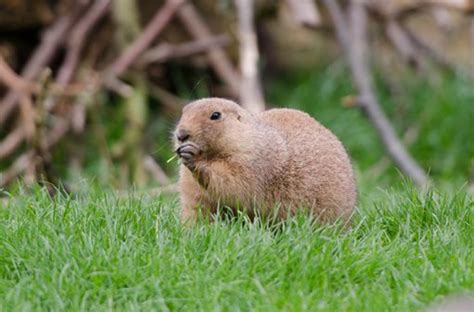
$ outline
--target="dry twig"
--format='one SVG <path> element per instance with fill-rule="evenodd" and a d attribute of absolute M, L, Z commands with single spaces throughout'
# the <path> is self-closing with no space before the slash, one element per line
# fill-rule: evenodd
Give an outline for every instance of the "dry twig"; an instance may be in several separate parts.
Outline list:
<path fill-rule="evenodd" d="M 240 85 L 240 97 L 241 105 L 253 113 L 257 113 L 263 111 L 265 108 L 265 103 L 259 77 L 258 64 L 259 53 L 258 51 L 256 34 L 253 25 L 253 20 L 254 0 L 234 0 L 237 8 L 239 25 L 240 57 L 241 82 Z"/>
<path fill-rule="evenodd" d="M 23 127 L 20 126 L 22 125 L 18 125 L 15 129 L 8 134 L 4 140 L 0 142 L 0 159 L 4 158 L 12 153 L 21 143 L 24 137 L 24 132 Z"/>
<path fill-rule="evenodd" d="M 15 162 L 6 170 L 0 173 L 0 187 L 7 185 L 24 171 L 28 168 L 28 167 L 34 160 L 34 153 L 30 151 L 23 154 L 16 158 Z"/>
<path fill-rule="evenodd" d="M 79 59 L 79 55 L 84 43 L 85 36 L 88 34 L 93 26 L 107 11 L 110 4 L 110 0 L 103 0 L 98 2 L 86 13 L 84 18 L 79 20 L 76 26 L 73 27 L 72 34 L 68 43 L 68 52 L 64 62 L 60 69 L 55 84 L 48 83 L 48 92 L 50 100 L 49 110 L 54 104 L 54 100 L 50 98 L 55 94 L 60 93 L 70 92 L 71 87 L 68 85 L 72 78 Z M 12 90 L 21 91 L 23 92 L 15 96 L 15 102 L 19 98 L 24 122 L 17 127 L 24 129 L 14 130 L 0 145 L 0 159 L 7 156 L 15 150 L 25 138 L 32 138 L 34 131 L 34 111 L 32 103 L 28 93 L 32 92 L 37 94 L 42 91 L 39 84 L 35 82 L 30 82 L 16 75 L 0 57 L 0 78 L 2 77 L 9 83 Z M 35 61 L 37 65 L 26 68 L 27 72 L 25 76 L 27 78 L 34 74 L 34 71 L 41 66 L 41 61 Z M 38 58 L 47 62 L 48 57 Z M 60 40 L 60 36 L 54 36 L 53 39 Z M 55 44 L 59 44 L 59 42 L 54 41 Z"/>
<path fill-rule="evenodd" d="M 207 52 L 209 62 L 217 74 L 230 88 L 230 93 L 234 96 L 238 96 L 240 88 L 240 78 L 233 65 L 222 48 L 219 47 L 215 47 Z M 178 16 L 180 20 L 189 33 L 197 40 L 205 40 L 214 37 L 203 19 L 199 14 L 191 2 L 186 2 L 178 11 Z"/>
<path fill-rule="evenodd" d="M 13 91 L 29 93 L 35 91 L 35 86 L 27 81 L 18 76 L 10 67 L 6 62 L 0 54 L 0 81 L 2 82 L 9 88 Z"/>
<path fill-rule="evenodd" d="M 164 6 L 158 11 L 145 28 L 141 34 L 122 54 L 110 67 L 111 72 L 116 76 L 119 76 L 125 72 L 128 68 L 149 46 L 155 38 L 165 27 L 168 24 L 175 13 L 184 2 L 184 0 L 167 0 Z"/>
<path fill-rule="evenodd" d="M 428 44 L 419 36 L 413 32 L 408 28 L 401 25 L 402 28 L 415 47 L 421 52 L 425 54 L 437 64 L 446 70 L 452 71 L 457 67 L 449 61 L 442 53 L 433 48 Z"/>
<path fill-rule="evenodd" d="M 102 0 L 94 2 L 95 3 L 78 23 L 74 27 L 67 43 L 67 53 L 64 61 L 58 73 L 58 77 L 56 80 L 59 85 L 66 85 L 71 81 L 79 61 L 80 54 L 85 42 L 86 38 L 92 29 L 103 16 L 107 13 L 110 8 L 111 0 Z"/>
<path fill-rule="evenodd" d="M 179 117 L 181 113 L 182 108 L 186 105 L 188 101 L 184 99 L 180 98 L 164 89 L 156 85 L 149 83 L 148 88 L 150 92 L 150 95 L 159 100 L 162 105 L 175 117 Z"/>
<path fill-rule="evenodd" d="M 4 60 L 0 55 L 0 79 L 10 90 L 19 92 L 15 95 L 17 100 L 24 95 L 37 94 L 40 92 L 41 86 L 36 82 L 31 82 L 26 80 L 22 77 L 15 73 L 8 64 Z M 63 95 L 74 96 L 81 92 L 83 89 L 82 85 L 74 84 L 62 85 L 58 83 L 51 83 L 49 92 L 53 95 Z"/>
<path fill-rule="evenodd" d="M 139 62 L 141 66 L 145 66 L 151 63 L 162 63 L 172 59 L 188 57 L 196 54 L 205 52 L 216 47 L 221 47 L 229 43 L 229 39 L 227 35 L 218 35 L 218 36 L 207 38 L 203 40 L 196 40 L 180 44 L 161 43 L 157 47 L 150 49 L 144 53 Z"/>
<path fill-rule="evenodd" d="M 423 59 L 414 45 L 411 39 L 406 32 L 400 25 L 398 21 L 394 19 L 390 19 L 387 23 L 386 28 L 386 32 L 389 39 L 390 39 L 394 46 L 400 54 L 408 63 L 416 68 L 420 68 L 424 63 Z"/>
<path fill-rule="evenodd" d="M 60 17 L 51 27 L 46 30 L 42 39 L 41 43 L 32 55 L 22 71 L 21 74 L 24 80 L 31 81 L 37 77 L 46 64 L 48 64 L 57 52 L 60 45 L 62 43 L 74 21 L 80 13 L 84 5 L 79 5 L 71 14 Z M 19 93 L 13 90 L 10 90 L 1 102 L 0 109 L 0 125 L 3 124 L 15 107 L 19 98 Z"/>
<path fill-rule="evenodd" d="M 378 0 L 359 0 L 375 11 L 383 16 L 387 18 L 392 18 L 403 19 L 426 8 L 439 8 L 455 10 L 468 14 L 474 12 L 474 1 L 470 0 L 427 0 L 409 1 L 387 0 L 382 1 Z"/>
<path fill-rule="evenodd" d="M 314 0 L 286 0 L 286 1 L 296 20 L 296 21 L 304 26 L 313 28 L 318 26 L 321 22 L 321 17 L 318 9 Z"/>
<path fill-rule="evenodd" d="M 39 165 L 39 161 L 44 163 L 45 159 L 41 159 L 46 155 L 36 155 L 36 151 L 33 149 L 30 150 L 18 156 L 14 163 L 9 168 L 2 172 L 0 172 L 0 187 L 3 187 L 8 184 L 14 179 L 30 167 L 35 167 Z M 69 129 L 70 125 L 68 121 L 57 121 L 55 126 L 48 135 L 43 134 L 42 136 L 36 138 L 44 141 L 35 143 L 41 151 L 48 151 L 66 134 Z M 21 127 L 17 127 L 12 134 L 17 131 L 22 131 Z M 23 139 L 23 134 L 18 138 Z"/>
<path fill-rule="evenodd" d="M 24 131 L 24 135 L 28 143 L 32 141 L 30 140 L 34 137 L 35 129 L 34 122 L 35 114 L 35 110 L 33 106 L 33 101 L 30 95 L 24 95 L 20 100 L 20 108 L 21 114 L 22 124 Z"/>
<path fill-rule="evenodd" d="M 374 91 L 373 84 L 369 68 L 367 45 L 367 14 L 366 9 L 363 4 L 356 0 L 351 1 L 350 10 L 350 25 L 346 24 L 343 12 L 335 0 L 324 0 L 325 3 L 333 20 L 339 38 L 346 54 L 355 85 L 359 93 L 358 103 L 376 130 L 388 154 L 403 173 L 409 177 L 417 184 L 421 186 L 427 185 L 428 181 L 428 177 L 424 171 L 409 154 L 397 136 L 393 127 L 381 109 Z"/>

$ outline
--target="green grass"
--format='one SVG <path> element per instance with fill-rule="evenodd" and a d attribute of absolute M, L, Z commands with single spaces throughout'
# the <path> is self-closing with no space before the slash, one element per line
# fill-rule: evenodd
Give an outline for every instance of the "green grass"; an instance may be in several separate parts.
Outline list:
<path fill-rule="evenodd" d="M 377 81 L 379 99 L 400 136 L 409 131 L 416 133 L 409 147 L 410 152 L 431 175 L 436 188 L 444 190 L 420 194 L 412 186 L 400 185 L 401 176 L 390 162 L 383 165 L 384 152 L 373 129 L 359 110 L 341 107 L 341 98 L 354 93 L 347 70 L 338 63 L 309 73 L 279 75 L 277 80 L 266 79 L 268 101 L 278 106 L 289 106 L 307 111 L 338 135 L 349 151 L 358 175 L 360 198 L 359 208 L 351 230 L 345 232 L 339 225 L 315 226 L 303 217 L 296 217 L 275 228 L 243 220 L 202 222 L 192 229 L 182 227 L 178 220 L 178 204 L 175 198 L 155 198 L 138 192 L 121 198 L 103 187 L 119 179 L 97 156 L 96 137 L 87 132 L 86 176 L 95 178 L 101 186 L 87 186 L 76 178 L 65 181 L 72 190 L 87 189 L 80 194 L 51 196 L 42 189 L 12 191 L 6 198 L 0 193 L 0 311 L 128 310 L 189 311 L 281 310 L 294 311 L 418 311 L 450 294 L 474 294 L 474 203 L 471 190 L 474 173 L 474 148 L 473 139 L 474 94 L 471 81 L 461 76 L 449 76 L 430 82 L 412 77 L 398 81 L 401 93 L 394 94 L 381 80 Z M 146 146 L 173 177 L 176 162 L 165 163 L 172 156 L 169 135 L 174 123 L 157 110 L 144 134 Z M 112 107 L 98 116 L 110 146 L 119 139 L 126 128 L 117 126 Z M 193 97 L 205 96 L 205 80 L 196 88 L 179 90 Z M 54 159 L 67 171 L 68 161 L 64 159 Z"/>
<path fill-rule="evenodd" d="M 334 311 L 400 311 L 419 310 L 449 294 L 474 292 L 474 205 L 472 197 L 461 191 L 451 194 L 431 191 L 421 195 L 411 187 L 405 186 L 389 192 L 373 191 L 370 197 L 363 198 L 352 229 L 346 232 L 339 226 L 314 226 L 304 217 L 295 217 L 275 228 L 242 220 L 230 222 L 222 220 L 211 223 L 202 222 L 193 228 L 183 228 L 177 220 L 177 200 L 136 194 L 120 198 L 109 192 L 94 190 L 77 196 L 59 195 L 52 198 L 43 190 L 37 188 L 31 196 L 20 190 L 12 194 L 0 209 L 0 311 L 43 310 L 129 310 L 218 311 L 255 310 L 266 311 L 283 310 L 296 311 L 311 310 Z"/>

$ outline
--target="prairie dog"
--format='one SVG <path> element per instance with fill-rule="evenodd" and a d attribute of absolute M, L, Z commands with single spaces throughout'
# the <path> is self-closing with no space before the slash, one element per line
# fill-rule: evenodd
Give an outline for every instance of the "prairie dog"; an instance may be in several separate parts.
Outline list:
<path fill-rule="evenodd" d="M 176 151 L 181 160 L 179 182 L 182 210 L 181 221 L 193 221 L 197 216 L 200 209 L 203 215 L 215 214 L 219 206 L 225 206 L 235 211 L 239 210 L 247 213 L 253 217 L 254 212 L 265 215 L 276 216 L 280 219 L 284 218 L 300 209 L 309 209 L 312 215 L 324 222 L 330 222 L 340 218 L 347 219 L 355 207 L 357 195 L 355 180 L 350 160 L 343 146 L 336 136 L 306 113 L 292 109 L 272 109 L 253 115 L 233 101 L 219 98 L 205 98 L 185 105 L 174 135 Z"/>

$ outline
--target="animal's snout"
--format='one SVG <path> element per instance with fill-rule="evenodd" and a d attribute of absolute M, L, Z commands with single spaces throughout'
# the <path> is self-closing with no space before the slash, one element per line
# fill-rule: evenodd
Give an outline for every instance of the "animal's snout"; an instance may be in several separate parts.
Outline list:
<path fill-rule="evenodd" d="M 176 135 L 177 139 L 181 142 L 184 142 L 189 139 L 190 135 L 188 131 L 183 129 L 179 129 Z"/>

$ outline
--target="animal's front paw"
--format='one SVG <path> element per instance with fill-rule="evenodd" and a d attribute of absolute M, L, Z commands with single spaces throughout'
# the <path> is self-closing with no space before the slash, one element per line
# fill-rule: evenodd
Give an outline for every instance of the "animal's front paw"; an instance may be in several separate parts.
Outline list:
<path fill-rule="evenodd" d="M 190 143 L 188 143 L 181 145 L 176 151 L 176 152 L 181 159 L 182 163 L 189 169 L 193 172 L 196 168 L 195 159 L 199 152 L 199 150 L 194 144 Z"/>

